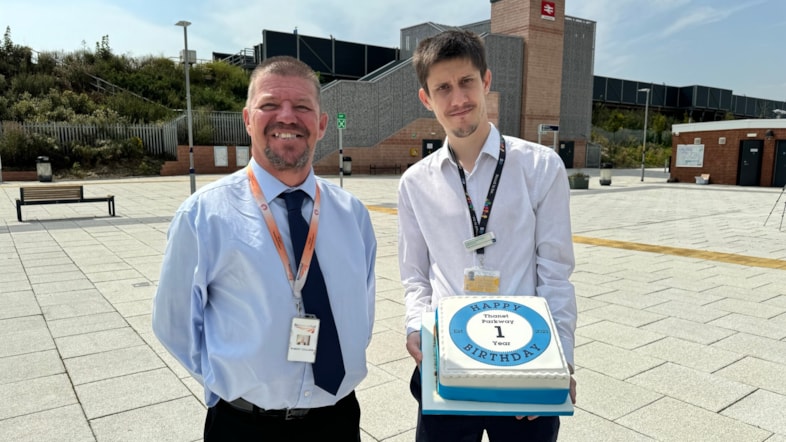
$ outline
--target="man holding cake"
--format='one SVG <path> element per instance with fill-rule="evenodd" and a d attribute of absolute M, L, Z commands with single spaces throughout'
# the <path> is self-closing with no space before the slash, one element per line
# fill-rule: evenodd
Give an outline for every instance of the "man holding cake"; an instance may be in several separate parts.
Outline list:
<path fill-rule="evenodd" d="M 420 333 L 423 313 L 437 311 L 444 298 L 476 294 L 465 303 L 450 307 L 456 311 L 447 317 L 437 314 L 437 327 L 450 325 L 451 337 L 468 358 L 492 368 L 522 363 L 526 358 L 555 361 L 564 365 L 565 399 L 575 403 L 575 382 L 573 378 L 574 335 L 577 315 L 574 286 L 568 281 L 574 267 L 567 174 L 560 158 L 552 149 L 513 137 L 503 136 L 488 119 L 485 99 L 490 89 L 492 73 L 487 67 L 483 43 L 477 35 L 463 30 L 450 30 L 421 41 L 412 59 L 421 86 L 418 96 L 426 108 L 432 111 L 448 135 L 443 147 L 406 170 L 399 183 L 399 264 L 406 302 L 407 349 L 419 366 L 423 358 Z M 479 441 L 486 430 L 491 441 L 556 440 L 560 424 L 557 416 L 528 416 L 429 414 L 422 413 L 420 368 L 416 367 L 411 383 L 411 391 L 420 404 L 417 433 L 417 441 Z M 531 319 L 529 337 L 510 337 L 511 325 Z M 543 316 L 526 306 L 527 295 L 542 298 L 547 306 Z M 549 344 L 547 324 L 555 331 L 551 350 L 560 349 L 554 356 L 541 356 Z M 461 388 L 445 389 L 445 393 L 460 394 L 476 390 Z M 534 396 L 549 401 L 552 394 L 539 389 Z M 494 334 L 479 340 L 480 329 L 489 330 Z M 502 389 L 509 387 L 504 375 L 499 382 Z M 544 327 L 534 326 L 545 315 Z M 474 302 L 486 296 L 490 302 Z"/>

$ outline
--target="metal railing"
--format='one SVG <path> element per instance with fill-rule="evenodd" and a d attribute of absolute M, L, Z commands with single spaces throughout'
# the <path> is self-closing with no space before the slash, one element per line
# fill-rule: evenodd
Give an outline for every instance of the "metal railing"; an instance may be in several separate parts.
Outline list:
<path fill-rule="evenodd" d="M 0 122 L 0 138 L 7 130 L 15 129 L 30 133 L 37 133 L 54 138 L 59 146 L 69 146 L 75 143 L 89 144 L 101 139 L 126 139 L 134 137 L 140 138 L 146 151 L 150 154 L 176 156 L 178 145 L 188 145 L 186 112 L 182 111 L 181 115 L 168 122 L 148 124 L 76 124 L 60 122 L 39 123 L 35 122 Z M 245 129 L 241 112 L 216 112 L 192 111 L 193 129 L 195 136 L 194 145 L 250 145 L 250 138 Z"/>
<path fill-rule="evenodd" d="M 0 138 L 7 131 L 13 129 L 20 130 L 26 133 L 35 133 L 54 138 L 59 146 L 69 146 L 77 143 L 90 144 L 94 143 L 98 140 L 113 139 L 126 139 L 136 137 L 140 138 L 147 152 L 156 155 L 168 154 L 176 157 L 177 149 L 177 124 L 173 121 L 168 123 L 137 125 L 111 124 L 83 124 L 77 125 L 69 123 L 57 122 L 42 123 L 32 122 L 1 122 L 0 127 Z"/>

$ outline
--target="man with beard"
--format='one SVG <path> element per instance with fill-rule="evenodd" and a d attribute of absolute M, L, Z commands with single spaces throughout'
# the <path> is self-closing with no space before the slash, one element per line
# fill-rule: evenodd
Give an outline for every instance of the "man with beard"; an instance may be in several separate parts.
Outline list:
<path fill-rule="evenodd" d="M 252 160 L 248 167 L 198 190 L 179 207 L 171 223 L 159 284 L 153 307 L 153 331 L 170 353 L 203 385 L 208 408 L 204 431 L 205 441 L 320 440 L 328 434 L 338 440 L 360 440 L 360 408 L 353 391 L 367 374 L 365 352 L 371 338 L 374 315 L 376 241 L 368 212 L 360 201 L 342 189 L 314 175 L 312 161 L 316 143 L 325 133 L 328 117 L 320 109 L 320 84 L 314 72 L 305 64 L 291 57 L 275 57 L 267 59 L 252 72 L 243 119 L 252 141 Z"/>
<path fill-rule="evenodd" d="M 399 183 L 399 258 L 401 278 L 405 289 L 407 350 L 418 365 L 422 360 L 420 332 L 422 312 L 435 310 L 442 297 L 469 294 L 541 296 L 548 302 L 566 357 L 572 372 L 577 309 L 573 285 L 569 281 L 574 262 L 569 210 L 569 187 L 565 168 L 559 156 L 547 147 L 501 134 L 489 120 L 486 105 L 492 74 L 487 67 L 484 44 L 476 34 L 462 30 L 449 30 L 421 41 L 412 58 L 420 84 L 419 98 L 445 130 L 447 137 L 441 149 L 407 169 Z M 420 409 L 416 438 L 418 442 L 451 441 L 480 441 L 485 429 L 490 441 L 556 441 L 560 422 L 558 417 L 425 415 Z M 421 374 L 416 366 L 409 387 L 420 405 L 421 397 Z M 575 383 L 571 377 L 570 398 L 575 403 Z M 479 274 L 489 284 L 476 284 Z"/>

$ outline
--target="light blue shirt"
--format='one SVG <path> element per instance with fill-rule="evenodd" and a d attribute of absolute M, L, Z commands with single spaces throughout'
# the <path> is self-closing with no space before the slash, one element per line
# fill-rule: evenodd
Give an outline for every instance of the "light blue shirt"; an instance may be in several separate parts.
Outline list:
<path fill-rule="evenodd" d="M 310 220 L 316 185 L 321 189 L 321 204 L 316 250 L 328 291 L 341 345 L 346 374 L 336 397 L 314 385 L 311 363 L 287 361 L 287 354 L 292 319 L 298 315 L 295 299 L 282 262 L 250 188 L 246 170 L 242 170 L 200 189 L 183 203 L 172 220 L 152 315 L 154 333 L 171 354 L 204 386 L 207 406 L 214 406 L 221 397 L 228 402 L 241 397 L 265 409 L 312 408 L 332 405 L 355 389 L 367 374 L 365 351 L 371 339 L 374 316 L 376 240 L 368 211 L 358 199 L 342 189 L 310 173 L 305 182 L 299 187 L 310 196 L 303 208 L 304 218 Z M 253 171 L 265 195 L 285 244 L 291 265 L 296 266 L 289 236 L 286 206 L 279 194 L 290 189 L 252 161 Z"/>

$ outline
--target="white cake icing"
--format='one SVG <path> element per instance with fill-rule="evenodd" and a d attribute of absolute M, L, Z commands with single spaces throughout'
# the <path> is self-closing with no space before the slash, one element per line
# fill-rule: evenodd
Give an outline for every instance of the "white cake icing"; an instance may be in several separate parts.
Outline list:
<path fill-rule="evenodd" d="M 478 400 L 502 402 L 562 403 L 566 398 L 570 383 L 570 374 L 552 317 L 545 299 L 533 296 L 491 296 L 455 296 L 442 298 L 437 309 L 437 361 L 438 393 L 447 399 Z"/>

